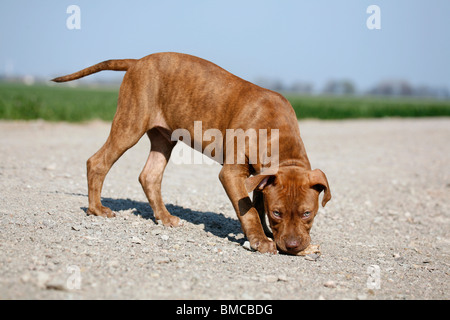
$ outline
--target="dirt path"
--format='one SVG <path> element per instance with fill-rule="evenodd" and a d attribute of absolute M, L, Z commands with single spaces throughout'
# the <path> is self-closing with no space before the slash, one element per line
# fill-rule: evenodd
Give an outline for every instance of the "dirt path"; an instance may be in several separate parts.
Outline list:
<path fill-rule="evenodd" d="M 38 122 L 0 122 L 0 299 L 34 298 L 87 299 L 105 298 L 144 299 L 389 299 L 449 299 L 450 250 L 450 118 L 412 120 L 308 121 L 300 123 L 301 132 L 313 167 L 322 169 L 328 175 L 333 197 L 326 209 L 321 209 L 312 231 L 312 243 L 321 245 L 322 255 L 317 261 L 284 255 L 271 256 L 250 252 L 243 248 L 244 239 L 237 219 L 217 177 L 220 167 L 216 165 L 168 165 L 163 184 L 163 195 L 169 211 L 185 220 L 182 228 L 168 229 L 156 224 L 137 179 L 148 155 L 149 143 L 145 137 L 117 162 L 106 179 L 103 194 L 105 204 L 118 213 L 116 218 L 108 219 L 86 216 L 87 196 L 85 162 L 104 142 L 109 132 L 109 124 L 98 122 L 80 125 Z"/>

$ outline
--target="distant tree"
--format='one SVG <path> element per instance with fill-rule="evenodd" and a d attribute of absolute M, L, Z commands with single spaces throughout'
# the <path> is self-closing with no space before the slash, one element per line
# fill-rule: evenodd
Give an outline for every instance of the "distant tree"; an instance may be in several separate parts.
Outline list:
<path fill-rule="evenodd" d="M 312 83 L 307 82 L 297 81 L 298 82 L 294 82 L 290 88 L 290 91 L 294 93 L 303 94 L 305 94 L 309 95 L 313 93 L 313 89 L 314 87 Z"/>
<path fill-rule="evenodd" d="M 355 93 L 356 92 L 354 84 L 349 80 L 331 80 L 326 83 L 326 84 L 324 88 L 323 93 L 327 94 L 338 95 L 350 95 Z"/>
<path fill-rule="evenodd" d="M 415 90 L 407 81 L 403 80 L 385 80 L 380 82 L 373 88 L 368 93 L 376 95 L 393 96 L 410 96 L 414 94 Z"/>

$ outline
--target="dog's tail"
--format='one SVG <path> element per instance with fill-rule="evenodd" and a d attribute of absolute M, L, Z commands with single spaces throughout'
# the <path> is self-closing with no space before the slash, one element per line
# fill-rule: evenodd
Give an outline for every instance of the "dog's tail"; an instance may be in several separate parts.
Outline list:
<path fill-rule="evenodd" d="M 110 60 L 104 61 L 84 69 L 74 73 L 60 77 L 55 78 L 50 81 L 57 82 L 65 82 L 75 80 L 86 76 L 95 73 L 105 70 L 123 71 L 127 71 L 130 67 L 134 65 L 137 60 L 135 59 L 124 59 L 120 60 Z"/>

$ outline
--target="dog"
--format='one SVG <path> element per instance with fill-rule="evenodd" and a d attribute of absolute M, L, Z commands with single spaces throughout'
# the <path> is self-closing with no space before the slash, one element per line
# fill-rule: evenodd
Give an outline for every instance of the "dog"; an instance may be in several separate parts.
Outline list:
<path fill-rule="evenodd" d="M 270 133 L 267 146 L 258 146 L 260 152 L 278 142 L 277 165 L 268 166 L 261 155 L 251 164 L 249 147 L 229 149 L 225 142 L 216 145 L 217 150 L 231 156 L 232 160 L 240 154 L 245 156 L 242 164 L 228 159 L 223 162 L 219 178 L 235 210 L 244 233 L 253 249 L 262 253 L 285 253 L 295 255 L 310 245 L 310 230 L 319 208 L 319 195 L 323 190 L 322 207 L 331 199 L 331 191 L 325 174 L 319 169 L 312 170 L 300 133 L 296 115 L 288 100 L 279 94 L 241 79 L 213 63 L 191 55 L 169 52 L 152 54 L 140 59 L 107 60 L 72 74 L 53 79 L 54 83 L 70 81 L 104 70 L 126 71 L 120 88 L 117 108 L 107 141 L 87 162 L 88 197 L 89 203 L 87 214 L 112 218 L 115 214 L 101 203 L 101 191 L 105 177 L 112 166 L 124 152 L 136 144 L 144 134 L 148 134 L 151 144 L 150 156 L 138 178 L 156 217 L 166 226 L 175 227 L 180 224 L 180 219 L 170 214 L 164 205 L 161 194 L 161 183 L 164 171 L 176 142 L 170 137 L 176 129 L 182 129 L 190 133 L 191 141 L 182 141 L 193 145 L 202 153 L 208 146 L 207 141 L 196 141 L 193 123 L 201 121 L 203 133 L 212 128 L 224 134 L 231 129 L 277 130 L 277 135 Z M 247 137 L 246 142 L 255 142 L 254 138 Z M 248 195 L 253 191 L 253 201 Z M 266 222 L 267 215 L 270 227 Z"/>

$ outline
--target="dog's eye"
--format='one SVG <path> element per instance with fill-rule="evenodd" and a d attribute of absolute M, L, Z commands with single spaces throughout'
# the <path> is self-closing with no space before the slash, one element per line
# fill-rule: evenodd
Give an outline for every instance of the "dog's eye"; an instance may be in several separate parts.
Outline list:
<path fill-rule="evenodd" d="M 273 216 L 277 218 L 281 218 L 281 213 L 278 211 L 272 211 Z"/>
<path fill-rule="evenodd" d="M 302 217 L 305 219 L 309 218 L 311 214 L 311 212 L 309 211 L 305 211 L 307 212 L 304 212 Z"/>

